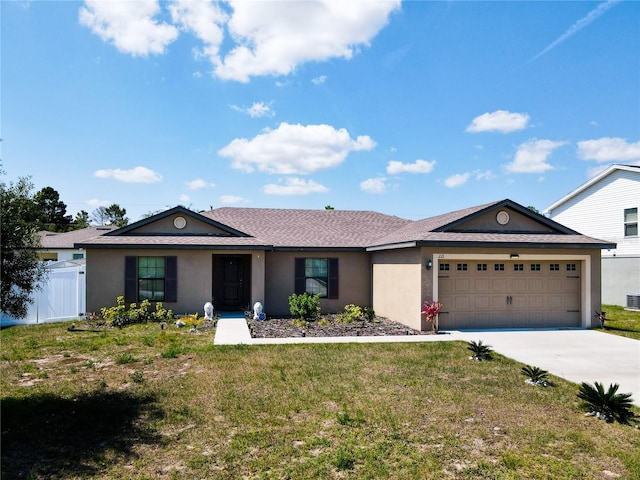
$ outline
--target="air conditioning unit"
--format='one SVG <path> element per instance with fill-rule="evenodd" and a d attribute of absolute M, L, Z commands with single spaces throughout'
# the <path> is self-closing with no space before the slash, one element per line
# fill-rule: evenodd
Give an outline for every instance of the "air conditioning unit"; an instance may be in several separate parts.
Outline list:
<path fill-rule="evenodd" d="M 637 294 L 633 295 L 627 295 L 627 304 L 626 308 L 640 310 L 640 294 Z"/>

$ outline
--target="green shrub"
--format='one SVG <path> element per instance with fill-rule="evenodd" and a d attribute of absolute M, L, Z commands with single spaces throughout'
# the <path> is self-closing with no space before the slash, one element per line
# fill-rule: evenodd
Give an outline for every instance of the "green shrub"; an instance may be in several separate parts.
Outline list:
<path fill-rule="evenodd" d="M 353 304 L 349 304 L 344 307 L 344 311 L 337 316 L 337 319 L 341 322 L 346 324 L 350 324 L 359 321 L 363 321 L 364 317 L 363 311 L 361 307 Z"/>
<path fill-rule="evenodd" d="M 164 308 L 161 302 L 156 303 L 156 308 L 155 312 L 151 312 L 151 302 L 147 299 L 143 300 L 139 306 L 135 303 L 130 304 L 128 311 L 125 302 L 124 296 L 118 296 L 116 300 L 116 306 L 110 307 L 103 307 L 101 310 L 102 317 L 109 325 L 121 328 L 127 325 L 139 323 L 145 323 L 149 321 L 171 321 L 173 318 L 173 312 Z"/>
<path fill-rule="evenodd" d="M 294 294 L 288 297 L 290 310 L 292 315 L 300 320 L 309 321 L 317 320 L 320 316 L 321 309 L 320 308 L 320 294 L 310 295 L 306 292 L 300 295 Z"/>
<path fill-rule="evenodd" d="M 616 421 L 620 423 L 628 424 L 630 420 L 634 419 L 635 415 L 631 409 L 633 405 L 632 393 L 616 393 L 620 385 L 611 383 L 606 393 L 603 385 L 598 382 L 594 382 L 594 386 L 584 382 L 580 386 L 577 396 L 583 401 L 582 406 L 591 414 L 609 422 Z"/>
<path fill-rule="evenodd" d="M 480 361 L 485 360 L 491 360 L 492 347 L 488 345 L 482 343 L 481 339 L 479 342 L 471 341 L 468 342 L 467 349 L 471 351 L 473 354 L 470 358 L 471 359 Z"/>
<path fill-rule="evenodd" d="M 546 387 L 550 384 L 548 380 L 548 374 L 549 372 L 538 367 L 534 366 L 527 365 L 521 368 L 521 373 L 527 377 L 527 382 L 533 385 L 537 385 Z"/>

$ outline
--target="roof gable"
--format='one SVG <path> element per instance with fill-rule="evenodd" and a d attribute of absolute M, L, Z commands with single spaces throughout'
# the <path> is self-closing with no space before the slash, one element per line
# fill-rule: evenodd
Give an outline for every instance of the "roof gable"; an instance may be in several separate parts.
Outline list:
<path fill-rule="evenodd" d="M 180 206 L 178 206 L 126 226 L 107 234 L 109 236 L 170 236 L 175 235 L 239 237 L 245 237 L 250 236 L 245 233 L 200 214 Z"/>
<path fill-rule="evenodd" d="M 587 190 L 592 188 L 600 183 L 612 174 L 624 172 L 633 177 L 640 183 L 640 166 L 632 165 L 621 165 L 615 164 L 610 166 L 581 185 L 546 208 L 543 213 L 550 213 L 573 199 Z"/>
<path fill-rule="evenodd" d="M 474 244 L 478 245 L 525 244 L 532 246 L 558 243 L 567 245 L 571 243 L 599 248 L 603 241 L 586 237 L 515 202 L 506 199 L 500 201 L 456 211 L 414 222 L 380 239 L 369 247 L 370 250 L 429 245 L 455 245 Z"/>

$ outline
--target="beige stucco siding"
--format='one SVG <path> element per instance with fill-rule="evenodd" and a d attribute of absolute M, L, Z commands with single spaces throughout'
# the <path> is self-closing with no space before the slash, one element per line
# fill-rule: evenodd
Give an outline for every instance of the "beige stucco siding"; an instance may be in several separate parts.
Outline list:
<path fill-rule="evenodd" d="M 370 288 L 371 274 L 370 255 L 365 252 L 338 252 L 328 251 L 324 252 L 308 251 L 295 252 L 282 251 L 266 252 L 266 267 L 265 287 L 266 295 L 264 307 L 267 315 L 289 315 L 288 297 L 295 292 L 295 258 L 338 258 L 339 268 L 339 297 L 335 299 L 321 299 L 321 307 L 323 312 L 338 312 L 343 310 L 345 305 L 352 304 L 363 306 L 371 306 L 371 300 Z"/>
<path fill-rule="evenodd" d="M 420 313 L 422 300 L 422 272 L 424 268 L 421 260 L 421 253 L 419 248 L 410 248 L 394 250 L 380 251 L 372 253 L 373 269 L 373 308 L 377 314 L 416 329 L 422 329 L 423 327 Z"/>
<path fill-rule="evenodd" d="M 265 256 L 263 251 L 204 250 L 142 249 L 89 249 L 87 253 L 87 312 L 99 312 L 100 308 L 114 305 L 117 297 L 124 294 L 125 266 L 125 256 L 177 256 L 177 302 L 165 302 L 165 307 L 174 311 L 175 314 L 191 314 L 197 312 L 202 315 L 204 302 L 211 301 L 213 288 L 212 255 L 216 253 L 228 255 L 238 254 L 251 255 L 251 296 L 252 302 L 264 299 Z"/>

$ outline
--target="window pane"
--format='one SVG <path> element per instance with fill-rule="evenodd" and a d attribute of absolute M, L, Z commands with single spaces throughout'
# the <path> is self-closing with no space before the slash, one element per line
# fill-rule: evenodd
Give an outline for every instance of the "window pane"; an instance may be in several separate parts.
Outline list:
<path fill-rule="evenodd" d="M 152 301 L 164 301 L 165 269 L 165 257 L 138 257 L 138 300 L 141 301 L 146 299 Z"/>
<path fill-rule="evenodd" d="M 305 276 L 310 277 L 327 277 L 328 267 L 328 263 L 327 259 L 321 259 L 311 258 L 309 259 L 305 259 Z"/>
<path fill-rule="evenodd" d="M 146 299 L 152 301 L 164 301 L 164 280 L 156 279 L 152 280 L 144 279 L 139 279 L 139 300 L 141 301 Z"/>
<path fill-rule="evenodd" d="M 638 224 L 636 223 L 634 224 L 629 224 L 625 225 L 625 236 L 637 236 L 638 234 Z"/>
<path fill-rule="evenodd" d="M 624 219 L 625 223 L 630 222 L 637 222 L 638 218 L 638 210 L 639 209 L 635 208 L 624 209 Z"/>
<path fill-rule="evenodd" d="M 327 283 L 326 279 L 312 278 L 306 278 L 306 292 L 313 295 L 320 293 L 321 297 L 326 297 L 328 292 L 327 289 Z"/>

